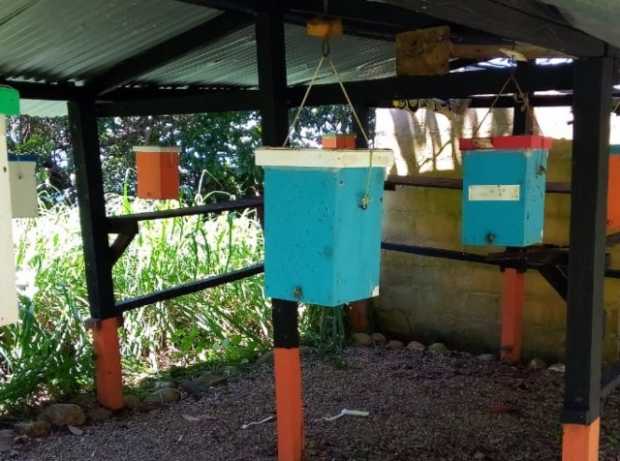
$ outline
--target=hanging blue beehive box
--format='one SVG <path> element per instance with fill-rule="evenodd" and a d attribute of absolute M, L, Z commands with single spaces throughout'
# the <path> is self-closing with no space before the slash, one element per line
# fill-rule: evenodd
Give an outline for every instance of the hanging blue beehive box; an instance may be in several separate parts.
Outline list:
<path fill-rule="evenodd" d="M 345 303 L 377 296 L 379 291 L 381 224 L 383 212 L 383 192 L 386 169 L 390 169 L 394 158 L 390 150 L 373 150 L 373 163 L 369 170 L 369 150 L 341 150 L 262 148 L 256 151 L 256 163 L 264 168 L 265 228 L 265 290 L 269 297 L 325 306 L 337 306 Z M 369 199 L 364 207 L 366 193 Z"/>
<path fill-rule="evenodd" d="M 486 139 L 483 143 L 472 140 L 461 140 L 461 149 L 463 153 L 462 235 L 462 243 L 466 245 L 488 245 L 522 247 L 542 243 L 543 237 L 547 157 L 552 140 L 538 136 L 509 136 Z"/>

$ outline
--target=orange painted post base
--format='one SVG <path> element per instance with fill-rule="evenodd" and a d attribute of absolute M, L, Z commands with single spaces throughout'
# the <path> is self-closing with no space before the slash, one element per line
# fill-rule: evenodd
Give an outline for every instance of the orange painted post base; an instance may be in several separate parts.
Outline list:
<path fill-rule="evenodd" d="M 501 319 L 501 359 L 506 362 L 513 363 L 519 362 L 521 358 L 522 340 L 522 323 L 524 299 L 524 273 L 520 272 L 513 268 L 506 268 L 503 274 L 502 310 Z"/>
<path fill-rule="evenodd" d="M 304 443 L 302 386 L 300 355 L 299 348 L 274 348 L 274 364 L 277 416 L 278 454 L 278 461 L 301 461 L 303 457 Z"/>
<path fill-rule="evenodd" d="M 93 328 L 93 335 L 96 366 L 96 371 L 95 382 L 98 402 L 103 406 L 111 410 L 120 410 L 124 405 L 122 382 L 121 358 L 118 335 L 119 318 L 111 318 L 100 321 Z"/>
<path fill-rule="evenodd" d="M 351 328 L 352 333 L 367 333 L 369 329 L 368 315 L 369 305 L 369 300 L 363 300 L 350 303 L 348 313 L 348 317 L 350 322 Z"/>
<path fill-rule="evenodd" d="M 567 424 L 563 425 L 563 440 L 562 461 L 599 461 L 600 418 L 598 418 L 589 425 Z"/>

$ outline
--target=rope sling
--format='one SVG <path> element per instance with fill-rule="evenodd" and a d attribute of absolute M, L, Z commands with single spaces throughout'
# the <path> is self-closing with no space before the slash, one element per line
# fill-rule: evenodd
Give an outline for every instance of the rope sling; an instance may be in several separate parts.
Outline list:
<path fill-rule="evenodd" d="M 287 135 L 281 147 L 286 147 L 289 143 L 293 132 L 306 103 L 313 86 L 318 78 L 321 69 L 325 61 L 330 65 L 331 71 L 339 86 L 353 115 L 355 121 L 369 149 L 369 163 L 364 194 L 359 204 L 362 209 L 367 209 L 370 203 L 370 189 L 373 160 L 373 153 L 374 149 L 367 133 L 355 108 L 333 61 L 330 56 L 330 48 L 329 39 L 325 38 L 322 43 L 321 52 L 321 57 L 319 61 L 294 117 L 287 131 Z"/>

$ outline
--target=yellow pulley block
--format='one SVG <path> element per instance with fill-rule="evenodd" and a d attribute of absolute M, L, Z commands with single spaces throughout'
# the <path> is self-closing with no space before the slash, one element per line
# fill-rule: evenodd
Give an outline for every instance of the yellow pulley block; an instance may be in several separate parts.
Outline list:
<path fill-rule="evenodd" d="M 306 30 L 307 35 L 310 36 L 325 39 L 342 36 L 343 32 L 342 20 L 338 18 L 321 18 L 317 17 L 309 20 L 307 23 Z"/>

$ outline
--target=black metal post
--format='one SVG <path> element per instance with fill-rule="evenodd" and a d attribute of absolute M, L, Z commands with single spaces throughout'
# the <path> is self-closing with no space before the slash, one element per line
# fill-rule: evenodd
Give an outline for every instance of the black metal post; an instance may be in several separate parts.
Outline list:
<path fill-rule="evenodd" d="M 274 299 L 272 301 L 273 306 L 272 315 L 273 324 L 274 348 L 299 348 L 298 318 L 298 303 L 293 301 L 289 301 Z"/>
<path fill-rule="evenodd" d="M 260 93 L 262 140 L 264 146 L 280 146 L 286 138 L 288 127 L 287 87 L 284 25 L 281 11 L 274 7 L 259 14 L 256 19 L 256 32 L 258 77 Z M 273 6 L 275 2 L 266 2 Z"/>
<path fill-rule="evenodd" d="M 370 110 L 368 106 L 364 105 L 356 105 L 355 110 L 361 122 L 362 127 L 366 134 L 370 139 L 369 127 L 370 129 Z M 353 116 L 353 131 L 356 136 L 356 147 L 361 149 L 368 148 L 368 145 L 357 122 Z"/>
<path fill-rule="evenodd" d="M 112 254 L 109 246 L 100 154 L 95 106 L 94 100 L 88 99 L 69 101 L 68 106 L 77 182 L 78 202 L 79 203 L 88 295 L 92 319 L 101 320 L 115 316 L 112 271 Z"/>
<path fill-rule="evenodd" d="M 520 77 L 526 74 L 528 69 L 528 62 L 519 62 L 517 65 L 516 79 L 527 100 L 522 101 L 518 100 L 514 106 L 513 129 L 513 135 L 525 135 L 533 133 L 533 107 L 530 109 L 530 98 L 534 95 L 528 92 L 525 79 Z"/>
<path fill-rule="evenodd" d="M 581 59 L 577 63 L 575 77 L 574 116 L 574 139 L 573 143 L 571 213 L 566 346 L 566 384 L 564 406 L 562 417 L 564 423 L 589 425 L 599 417 L 601 382 L 603 319 L 603 285 L 605 272 L 606 214 L 608 172 L 608 160 L 613 61 L 608 58 Z"/>

